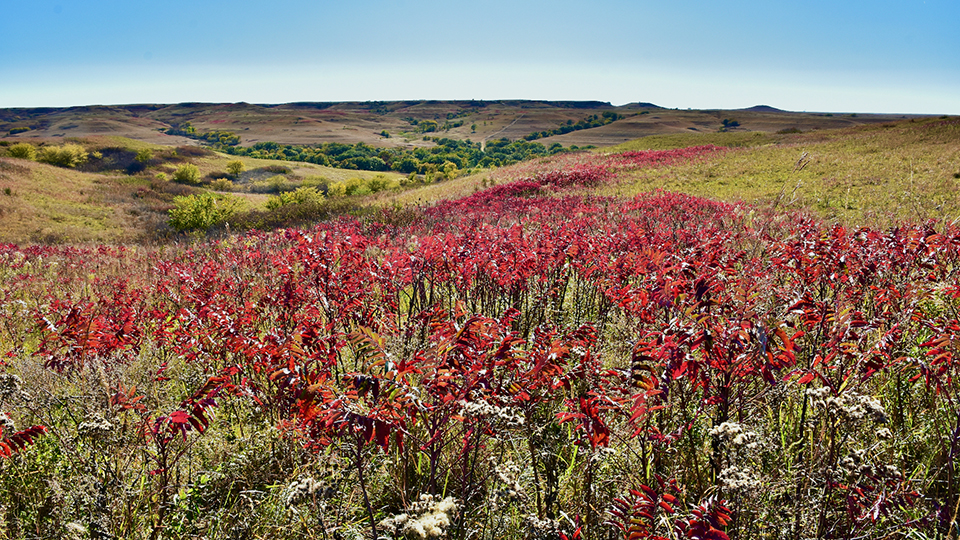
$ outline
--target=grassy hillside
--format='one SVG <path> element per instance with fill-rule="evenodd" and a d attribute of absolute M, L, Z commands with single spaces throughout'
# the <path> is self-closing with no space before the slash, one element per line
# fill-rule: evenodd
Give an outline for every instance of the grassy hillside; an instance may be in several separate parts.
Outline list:
<path fill-rule="evenodd" d="M 614 150 L 673 147 L 709 143 L 735 147 L 715 159 L 668 168 L 641 171 L 626 177 L 616 191 L 628 195 L 656 188 L 672 190 L 729 201 L 742 201 L 769 204 L 775 201 L 784 207 L 808 210 L 827 219 L 837 219 L 850 223 L 879 224 L 899 220 L 953 219 L 960 216 L 960 199 L 956 195 L 960 182 L 960 120 L 951 118 L 910 121 L 794 135 L 771 136 L 751 134 L 739 139 L 740 134 L 688 135 L 681 137 L 654 137 L 609 149 Z"/>
<path fill-rule="evenodd" d="M 850 115 L 789 112 L 768 108 L 729 111 L 664 109 L 651 104 L 631 104 L 616 106 L 601 102 L 568 102 L 498 100 L 494 101 L 441 101 L 294 103 L 280 105 L 193 103 L 30 109 L 0 109 L 0 138 L 13 141 L 25 137 L 80 137 L 118 135 L 164 145 L 183 145 L 189 139 L 162 133 L 172 126 L 189 122 L 201 133 L 217 130 L 233 132 L 240 137 L 240 144 L 247 146 L 266 141 L 288 144 L 312 144 L 334 142 L 353 144 L 361 142 L 379 147 L 403 147 L 432 146 L 423 139 L 425 126 L 434 121 L 434 130 L 425 134 L 481 143 L 500 138 L 519 140 L 535 132 L 549 131 L 607 113 L 617 113 L 622 119 L 605 125 L 540 139 L 545 144 L 610 146 L 650 135 L 715 132 L 724 127 L 723 120 L 737 122 L 729 130 L 772 132 L 786 129 L 812 130 L 833 129 L 899 119 L 903 115 Z"/>
<path fill-rule="evenodd" d="M 85 162 L 71 168 L 10 157 L 10 145 L 0 147 L 0 242 L 33 243 L 142 242 L 168 239 L 175 233 L 166 225 L 175 197 L 217 190 L 238 202 L 237 211 L 263 210 L 270 194 L 295 189 L 303 185 L 324 186 L 350 182 L 364 185 L 372 179 L 382 179 L 385 186 L 397 186 L 403 175 L 336 169 L 312 164 L 229 156 L 192 146 L 169 147 L 116 136 L 67 140 L 85 148 L 89 155 Z M 179 184 L 171 181 L 179 167 L 187 164 L 196 166 L 200 177 L 195 184 Z M 240 160 L 245 170 L 231 181 L 215 183 L 214 179 L 226 176 L 227 163 Z M 33 138 L 25 140 L 40 150 L 58 145 L 46 140 Z M 136 161 L 137 153 L 146 151 L 143 162 Z"/>
<path fill-rule="evenodd" d="M 480 189 L 565 167 L 581 158 L 567 156 L 537 159 L 513 166 L 422 184 L 423 177 L 411 182 L 400 174 L 338 169 L 307 163 L 229 156 L 194 146 L 164 146 L 117 136 L 102 136 L 76 139 L 91 153 L 88 161 L 73 170 L 9 157 L 10 142 L 0 148 L 0 208 L 5 218 L 0 225 L 0 242 L 115 242 L 163 238 L 173 234 L 165 224 L 175 196 L 212 190 L 239 201 L 239 211 L 263 211 L 270 195 L 304 186 L 325 191 L 336 184 L 358 186 L 360 196 L 350 196 L 350 205 L 400 206 L 429 204 L 467 196 Z M 960 203 L 955 195 L 960 181 L 960 129 L 956 118 L 927 118 L 802 133 L 725 132 L 654 135 L 596 151 L 596 155 L 714 145 L 727 149 L 702 160 L 618 173 L 617 181 L 586 192 L 626 196 L 656 189 L 665 189 L 732 202 L 741 201 L 809 211 L 817 215 L 851 224 L 883 224 L 897 220 L 952 219 L 960 215 Z M 175 184 L 169 181 L 183 164 L 196 165 L 200 176 L 196 185 Z M 234 177 L 225 172 L 231 161 L 241 161 L 243 172 Z M 59 140 L 20 138 L 41 147 L 54 145 Z M 363 195 L 371 179 L 379 183 L 381 192 Z M 257 223 L 284 223 L 258 218 Z M 146 153 L 142 163 L 136 160 L 138 153 Z"/>

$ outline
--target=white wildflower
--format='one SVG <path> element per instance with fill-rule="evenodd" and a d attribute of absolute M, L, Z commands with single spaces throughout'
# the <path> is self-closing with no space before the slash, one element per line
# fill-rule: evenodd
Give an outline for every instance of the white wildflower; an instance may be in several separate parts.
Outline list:
<path fill-rule="evenodd" d="M 3 373 L 4 374 L 0 374 L 0 400 L 4 400 L 9 398 L 14 395 L 18 394 L 22 391 L 23 380 L 19 377 L 15 375 Z"/>
<path fill-rule="evenodd" d="M 94 413 L 89 413 L 84 417 L 84 421 L 78 427 L 78 434 L 82 437 L 100 438 L 108 436 L 114 428 L 113 424 L 102 416 Z"/>
<path fill-rule="evenodd" d="M 308 476 L 292 483 L 287 487 L 285 499 L 286 505 L 290 507 L 294 506 L 298 503 L 308 499 L 316 497 L 323 498 L 330 498 L 333 494 L 333 489 L 326 481 L 318 481 Z"/>
<path fill-rule="evenodd" d="M 759 488 L 760 484 L 759 480 L 753 472 L 748 469 L 742 469 L 736 466 L 732 466 L 721 470 L 719 477 L 722 488 L 732 491 L 737 491 L 750 492 Z"/>
<path fill-rule="evenodd" d="M 848 392 L 838 396 L 827 399 L 825 404 L 832 414 L 838 415 L 849 421 L 858 422 L 868 419 L 878 423 L 883 423 L 887 422 L 884 409 L 881 403 L 875 398 L 871 396 L 861 395 L 854 392 Z"/>
<path fill-rule="evenodd" d="M 422 539 L 444 537 L 458 506 L 454 498 L 448 497 L 438 501 L 431 495 L 423 493 L 418 501 L 414 502 L 405 512 L 383 520 L 378 525 L 384 532 L 390 535 L 401 534 L 406 538 L 415 539 Z"/>
<path fill-rule="evenodd" d="M 759 445 L 757 433 L 745 429 L 739 423 L 733 422 L 724 422 L 719 425 L 714 427 L 709 430 L 708 435 L 715 437 L 719 437 L 738 448 L 754 449 Z"/>
<path fill-rule="evenodd" d="M 524 425 L 525 420 L 521 412 L 513 408 L 507 407 L 499 407 L 486 401 L 481 399 L 471 401 L 461 400 L 459 403 L 462 411 L 465 416 L 476 418 L 485 418 L 491 421 L 496 421 L 498 420 L 508 427 L 519 427 Z"/>

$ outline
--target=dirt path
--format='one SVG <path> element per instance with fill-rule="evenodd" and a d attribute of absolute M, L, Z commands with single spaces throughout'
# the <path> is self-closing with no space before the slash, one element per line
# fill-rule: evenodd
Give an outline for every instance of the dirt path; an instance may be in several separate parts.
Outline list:
<path fill-rule="evenodd" d="M 516 124 L 520 119 L 524 117 L 524 114 L 521 114 L 516 118 L 509 124 L 500 130 L 492 134 L 485 137 L 481 142 L 481 152 L 485 151 L 485 146 L 487 139 L 499 134 Z"/>

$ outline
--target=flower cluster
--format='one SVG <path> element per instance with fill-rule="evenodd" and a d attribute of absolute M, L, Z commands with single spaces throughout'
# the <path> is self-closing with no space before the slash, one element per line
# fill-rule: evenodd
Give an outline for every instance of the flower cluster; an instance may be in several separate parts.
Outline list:
<path fill-rule="evenodd" d="M 751 492 L 757 490 L 760 486 L 760 480 L 751 470 L 744 468 L 740 468 L 734 465 L 726 468 L 721 471 L 719 475 L 721 486 L 725 489 L 735 492 Z"/>
<path fill-rule="evenodd" d="M 497 507 L 505 506 L 513 502 L 523 501 L 525 498 L 519 480 L 521 469 L 515 462 L 510 461 L 494 466 L 495 474 L 501 485 L 493 493 L 492 504 Z"/>
<path fill-rule="evenodd" d="M 332 496 L 334 492 L 333 487 L 327 482 L 323 480 L 318 481 L 308 475 L 300 480 L 291 483 L 286 489 L 285 502 L 288 507 L 292 507 L 309 499 L 316 498 L 328 498 Z"/>
<path fill-rule="evenodd" d="M 111 422 L 100 415 L 95 413 L 86 414 L 83 421 L 78 427 L 78 433 L 81 437 L 98 438 L 105 438 L 113 431 L 114 426 Z"/>
<path fill-rule="evenodd" d="M 23 382 L 21 378 L 15 375 L 3 373 L 0 373 L 0 401 L 8 399 L 13 396 L 19 394 L 22 390 Z"/>
<path fill-rule="evenodd" d="M 430 494 L 422 494 L 419 500 L 413 503 L 405 513 L 395 515 L 380 522 L 379 527 L 392 536 L 399 535 L 411 539 L 421 539 L 442 537 L 446 535 L 446 530 L 450 525 L 458 506 L 453 497 L 447 497 L 438 501 Z"/>
<path fill-rule="evenodd" d="M 719 437 L 738 448 L 754 449 L 759 446 L 759 438 L 756 432 L 746 430 L 739 423 L 733 422 L 724 422 L 719 425 L 714 427 L 709 430 L 708 434 L 714 437 Z"/>
<path fill-rule="evenodd" d="M 858 422 L 868 419 L 878 423 L 886 423 L 887 419 L 883 406 L 877 399 L 871 396 L 858 394 L 854 392 L 847 392 L 838 396 L 828 398 L 825 402 L 826 406 L 831 413 L 838 415 L 847 420 L 853 422 Z"/>
<path fill-rule="evenodd" d="M 460 403 L 464 415 L 476 418 L 485 418 L 492 421 L 497 420 L 501 422 L 507 427 L 519 427 L 523 425 L 525 421 L 523 415 L 514 408 L 506 407 L 499 407 L 486 401 L 480 400 L 469 401 L 463 400 Z"/>
<path fill-rule="evenodd" d="M 0 412 L 0 428 L 3 434 L 8 434 L 16 432 L 16 427 L 14 422 L 6 412 Z"/>

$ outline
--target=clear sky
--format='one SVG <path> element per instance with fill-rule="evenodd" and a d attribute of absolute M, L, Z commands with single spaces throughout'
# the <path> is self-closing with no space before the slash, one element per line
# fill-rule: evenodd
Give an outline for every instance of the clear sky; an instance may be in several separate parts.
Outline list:
<path fill-rule="evenodd" d="M 798 111 L 960 114 L 960 0 L 738 0 L 584 1 L 478 0 L 471 2 L 428 0 L 266 1 L 234 0 L 0 0 L 0 107 L 18 107 L 181 102 L 185 101 L 275 103 L 298 101 L 355 101 L 415 99 L 532 99 L 608 101 L 617 104 L 642 101 L 673 108 L 739 108 L 762 104 Z"/>

